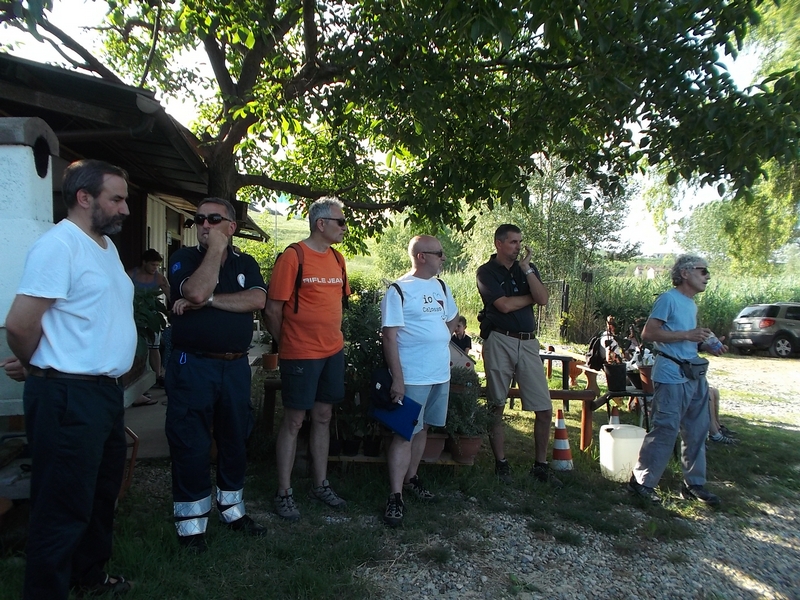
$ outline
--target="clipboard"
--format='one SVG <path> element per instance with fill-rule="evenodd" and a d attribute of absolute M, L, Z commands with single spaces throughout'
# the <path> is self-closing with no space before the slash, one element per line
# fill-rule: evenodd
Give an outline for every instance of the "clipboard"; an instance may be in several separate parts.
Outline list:
<path fill-rule="evenodd" d="M 422 407 L 419 403 L 404 395 L 403 405 L 397 404 L 393 410 L 387 410 L 375 407 L 372 408 L 372 416 L 377 420 L 408 441 L 410 441 L 415 427 L 418 423 L 419 417 Z"/>

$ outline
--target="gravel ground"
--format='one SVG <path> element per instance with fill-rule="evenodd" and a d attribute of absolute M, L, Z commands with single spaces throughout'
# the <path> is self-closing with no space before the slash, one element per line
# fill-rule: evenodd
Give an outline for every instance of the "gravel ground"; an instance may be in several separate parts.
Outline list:
<path fill-rule="evenodd" d="M 760 514 L 742 518 L 722 513 L 703 514 L 691 522 L 695 538 L 671 542 L 649 541 L 640 537 L 624 539 L 570 524 L 569 532 L 580 535 L 584 543 L 578 547 L 559 542 L 551 535 L 531 531 L 520 516 L 499 513 L 483 515 L 483 529 L 462 531 L 459 539 L 446 541 L 433 537 L 427 541 L 428 546 L 468 547 L 472 550 L 464 555 L 457 552 L 442 565 L 418 557 L 419 548 L 399 545 L 386 549 L 397 558 L 387 563 L 362 567 L 356 574 L 379 586 L 383 597 L 391 599 L 419 598 L 618 599 L 665 598 L 800 599 L 800 500 L 777 507 L 759 504 Z M 800 430 L 800 363 L 794 359 L 727 357 L 712 359 L 710 382 L 721 389 L 721 413 L 750 416 L 756 422 Z M 617 510 L 630 512 L 638 521 L 648 519 L 644 512 L 621 504 Z M 753 400 L 731 398 L 730 392 L 747 393 Z"/>
<path fill-rule="evenodd" d="M 761 598 L 790 599 L 800 597 L 800 538 L 798 532 L 800 505 L 781 506 L 780 511 L 764 506 L 760 515 L 743 519 L 722 515 L 700 518 L 692 523 L 696 538 L 668 543 L 637 538 L 626 540 L 570 524 L 570 531 L 583 537 L 583 544 L 577 547 L 558 542 L 552 536 L 531 531 L 521 517 L 498 513 L 485 515 L 483 529 L 462 532 L 461 538 L 446 544 L 473 547 L 473 551 L 464 555 L 456 553 L 443 565 L 419 559 L 411 548 L 401 546 L 388 549 L 397 557 L 393 562 L 360 568 L 357 575 L 368 579 L 380 588 L 382 597 L 393 599 L 414 598 L 626 599 L 655 598 Z M 641 520 L 648 518 L 640 511 L 622 507 Z M 429 545 L 445 544 L 434 536 L 428 541 Z"/>

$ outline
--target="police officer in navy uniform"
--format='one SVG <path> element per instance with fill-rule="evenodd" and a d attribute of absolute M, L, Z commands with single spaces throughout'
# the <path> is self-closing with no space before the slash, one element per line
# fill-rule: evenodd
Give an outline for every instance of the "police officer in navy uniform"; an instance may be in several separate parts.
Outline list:
<path fill-rule="evenodd" d="M 267 531 L 245 514 L 243 491 L 246 466 L 246 444 L 253 422 L 250 401 L 250 367 L 246 352 L 252 340 L 253 311 L 264 308 L 267 290 L 257 263 L 251 256 L 234 251 L 229 241 L 236 230 L 235 213 L 232 205 L 222 198 L 206 198 L 198 204 L 195 220 L 199 245 L 180 249 L 172 257 L 169 272 L 173 310 L 173 347 L 165 381 L 168 398 L 166 432 L 171 451 L 174 511 L 177 532 L 182 545 L 197 552 L 206 550 L 205 532 L 212 505 L 212 488 L 210 480 L 210 457 L 212 428 L 218 451 L 216 501 L 220 520 L 229 528 L 250 535 L 262 535 Z"/>

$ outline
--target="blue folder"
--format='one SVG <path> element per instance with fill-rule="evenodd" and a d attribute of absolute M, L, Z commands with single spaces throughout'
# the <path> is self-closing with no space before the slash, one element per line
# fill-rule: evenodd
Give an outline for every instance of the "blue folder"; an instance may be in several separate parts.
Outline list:
<path fill-rule="evenodd" d="M 418 421 L 422 406 L 411 398 L 404 396 L 403 405 L 398 405 L 392 410 L 387 410 L 373 407 L 372 412 L 372 416 L 397 434 L 410 441 Z"/>

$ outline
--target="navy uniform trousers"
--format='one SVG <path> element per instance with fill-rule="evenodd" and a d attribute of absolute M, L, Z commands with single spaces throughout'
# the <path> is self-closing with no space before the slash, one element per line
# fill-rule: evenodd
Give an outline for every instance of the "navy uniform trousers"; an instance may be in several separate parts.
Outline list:
<path fill-rule="evenodd" d="M 70 585 L 101 583 L 104 579 L 104 568 L 111 555 L 114 509 L 122 481 L 127 448 L 124 430 L 123 389 L 112 383 L 28 376 L 23 397 L 28 441 L 32 454 L 31 493 L 31 516 L 26 552 L 27 557 L 23 598 L 27 600 L 67 600 Z"/>
<path fill-rule="evenodd" d="M 172 464 L 172 489 L 177 532 L 180 537 L 205 533 L 211 505 L 210 451 L 212 444 L 212 432 L 217 445 L 217 504 L 221 520 L 229 524 L 245 515 L 243 490 L 246 467 L 246 443 L 253 426 L 250 392 L 251 373 L 247 355 L 232 361 L 207 358 L 177 349 L 172 352 L 165 379 L 168 400 L 165 429 L 170 448 Z"/>

